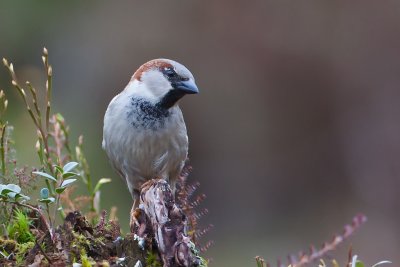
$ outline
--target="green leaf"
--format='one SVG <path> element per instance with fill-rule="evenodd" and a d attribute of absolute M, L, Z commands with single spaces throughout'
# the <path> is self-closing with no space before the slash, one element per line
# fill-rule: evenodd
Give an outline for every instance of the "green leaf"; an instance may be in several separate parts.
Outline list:
<path fill-rule="evenodd" d="M 8 197 L 8 195 L 10 192 L 14 192 L 11 190 L 6 188 L 1 191 L 1 195 L 6 196 L 4 197 Z"/>
<path fill-rule="evenodd" d="M 13 184 L 9 184 L 7 185 L 0 185 L 0 195 L 5 198 L 15 198 L 16 194 L 20 193 L 21 192 L 21 188 L 17 185 Z"/>
<path fill-rule="evenodd" d="M 14 197 L 16 201 L 17 201 L 22 198 L 22 199 L 29 200 L 30 198 L 29 197 L 19 193 L 16 193 Z"/>
<path fill-rule="evenodd" d="M 59 113 L 57 113 L 56 116 L 56 120 L 60 122 L 63 122 L 64 121 L 64 117 Z"/>
<path fill-rule="evenodd" d="M 39 202 L 44 203 L 48 203 L 46 204 L 50 203 L 54 203 L 55 202 L 55 198 L 51 197 L 50 198 L 42 199 L 39 200 Z"/>
<path fill-rule="evenodd" d="M 54 165 L 54 167 L 57 173 L 58 172 L 61 174 L 63 174 L 64 170 L 63 172 L 63 168 L 57 165 Z"/>
<path fill-rule="evenodd" d="M 64 173 L 68 172 L 72 170 L 79 165 L 78 164 L 77 162 L 70 162 L 66 164 L 63 168 Z"/>
<path fill-rule="evenodd" d="M 383 264 L 390 264 L 393 262 L 386 260 L 382 261 L 381 261 L 373 265 L 372 267 L 376 267 Z"/>
<path fill-rule="evenodd" d="M 60 194 L 65 191 L 66 187 L 58 187 L 55 189 L 56 193 Z"/>
<path fill-rule="evenodd" d="M 15 198 L 15 195 L 18 194 L 14 192 L 10 192 L 7 194 L 8 198 Z"/>
<path fill-rule="evenodd" d="M 100 187 L 104 184 L 109 183 L 112 181 L 110 178 L 101 178 L 97 183 L 93 191 L 93 193 L 97 193 L 95 192 L 99 191 Z"/>
<path fill-rule="evenodd" d="M 64 179 L 67 178 L 75 176 L 79 176 L 79 174 L 78 173 L 68 172 L 64 172 L 66 173 L 62 173 L 64 174 L 62 175 Z"/>
<path fill-rule="evenodd" d="M 38 175 L 39 175 L 55 182 L 57 182 L 56 178 L 55 178 L 52 176 L 48 174 L 43 172 L 36 171 L 31 173 Z"/>
<path fill-rule="evenodd" d="M 37 153 L 39 157 L 40 161 L 40 163 L 42 163 L 43 165 L 44 161 L 43 148 L 40 138 L 37 140 L 36 147 Z"/>
<path fill-rule="evenodd" d="M 0 254 L 2 257 L 7 259 L 8 257 L 8 253 L 5 251 L 1 252 L 3 251 L 0 251 Z"/>
<path fill-rule="evenodd" d="M 40 196 L 43 200 L 44 199 L 49 197 L 49 189 L 47 188 L 42 188 L 40 191 Z"/>
<path fill-rule="evenodd" d="M 0 196 L 6 197 L 5 193 L 3 193 L 3 192 L 6 187 L 5 185 L 1 184 L 0 185 Z"/>
<path fill-rule="evenodd" d="M 64 180 L 61 185 L 61 187 L 65 187 L 76 181 L 78 179 L 66 179 L 68 180 Z"/>
<path fill-rule="evenodd" d="M 364 263 L 358 260 L 357 261 L 355 265 L 355 267 L 364 267 L 365 266 Z"/>
<path fill-rule="evenodd" d="M 20 186 L 19 186 L 15 184 L 7 184 L 5 188 L 12 191 L 12 192 L 19 193 L 21 192 L 21 190 Z"/>
<path fill-rule="evenodd" d="M 357 255 L 353 255 L 352 260 L 350 266 L 351 267 L 356 267 L 357 260 L 358 256 Z"/>

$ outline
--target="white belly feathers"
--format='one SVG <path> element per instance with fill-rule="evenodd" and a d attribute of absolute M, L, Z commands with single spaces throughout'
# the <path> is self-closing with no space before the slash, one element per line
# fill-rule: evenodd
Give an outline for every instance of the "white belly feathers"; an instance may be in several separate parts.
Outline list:
<path fill-rule="evenodd" d="M 123 98 L 118 95 L 111 102 L 105 116 L 105 124 L 113 126 L 103 130 L 103 147 L 106 151 L 110 160 L 119 173 L 123 175 L 125 179 L 131 181 L 127 183 L 132 195 L 134 189 L 138 190 L 141 184 L 147 180 L 154 178 L 161 178 L 169 180 L 173 183 L 179 176 L 180 172 L 187 157 L 188 147 L 188 140 L 186 128 L 181 110 L 177 105 L 167 110 L 163 110 L 153 106 L 148 102 L 133 98 Z M 123 120 L 115 118 L 127 118 Z"/>

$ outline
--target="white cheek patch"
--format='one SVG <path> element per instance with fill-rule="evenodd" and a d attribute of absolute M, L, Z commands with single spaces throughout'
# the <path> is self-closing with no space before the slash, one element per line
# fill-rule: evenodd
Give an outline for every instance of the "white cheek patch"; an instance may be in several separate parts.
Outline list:
<path fill-rule="evenodd" d="M 155 97 L 154 96 L 151 92 L 151 91 L 146 88 L 145 83 L 144 85 L 141 81 L 135 80 L 129 82 L 124 91 L 129 94 L 132 95 L 151 100 Z"/>
<path fill-rule="evenodd" d="M 143 73 L 142 78 L 142 83 L 146 88 L 153 96 L 155 98 L 161 99 L 171 88 L 171 84 L 170 83 L 159 70 L 152 70 L 147 72 Z"/>
<path fill-rule="evenodd" d="M 145 99 L 151 102 L 155 103 L 159 101 L 171 88 L 169 81 L 164 77 L 162 73 L 157 70 L 153 70 L 142 73 L 141 81 L 133 80 L 129 82 L 125 89 L 126 92 Z"/>

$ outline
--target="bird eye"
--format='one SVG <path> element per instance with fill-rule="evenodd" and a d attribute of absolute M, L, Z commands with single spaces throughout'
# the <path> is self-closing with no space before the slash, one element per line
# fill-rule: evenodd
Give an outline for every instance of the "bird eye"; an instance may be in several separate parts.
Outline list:
<path fill-rule="evenodd" d="M 176 76 L 177 74 L 174 69 L 170 67 L 165 67 L 163 73 L 164 71 L 164 74 L 170 78 L 172 78 Z"/>

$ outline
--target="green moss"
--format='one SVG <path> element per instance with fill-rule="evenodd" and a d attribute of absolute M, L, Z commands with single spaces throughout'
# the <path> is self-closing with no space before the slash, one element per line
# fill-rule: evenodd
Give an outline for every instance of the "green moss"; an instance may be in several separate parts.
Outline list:
<path fill-rule="evenodd" d="M 151 251 L 148 251 L 147 253 L 146 262 L 146 266 L 151 267 L 161 267 L 162 265 L 158 260 L 157 254 Z"/>
<path fill-rule="evenodd" d="M 91 243 L 84 235 L 80 234 L 77 233 L 73 231 L 74 239 L 71 244 L 74 249 L 75 247 L 75 251 L 79 251 L 79 254 L 74 256 L 73 262 L 76 262 L 79 258 L 82 265 L 82 267 L 88 267 L 95 266 L 96 263 L 89 257 L 87 255 L 87 251 Z"/>
<path fill-rule="evenodd" d="M 35 243 L 31 241 L 25 243 L 17 244 L 17 251 L 15 255 L 16 257 L 16 261 L 17 265 L 22 265 L 20 264 L 24 263 L 25 257 L 27 252 L 33 248 L 35 244 Z"/>
<path fill-rule="evenodd" d="M 107 239 L 103 236 L 102 236 L 95 238 L 94 241 L 97 245 L 98 244 L 104 245 L 104 243 L 106 240 Z"/>
<path fill-rule="evenodd" d="M 113 228 L 114 225 L 112 223 L 108 222 L 104 225 L 104 228 L 107 232 L 112 231 L 114 227 Z"/>
<path fill-rule="evenodd" d="M 12 221 L 7 227 L 8 235 L 19 243 L 23 243 L 32 242 L 34 241 L 34 237 L 32 233 L 30 231 L 30 227 L 31 221 L 25 213 L 18 209 L 17 208 L 14 212 L 14 216 Z"/>
<path fill-rule="evenodd" d="M 198 256 L 198 257 L 201 261 L 200 266 L 198 267 L 208 267 L 208 263 L 207 260 L 206 260 L 202 257 Z"/>
<path fill-rule="evenodd" d="M 86 252 L 90 244 L 90 242 L 84 235 L 76 233 L 75 231 L 72 231 L 74 238 L 71 243 L 71 248 L 73 248 L 71 251 L 71 255 L 73 258 L 73 262 L 78 262 L 80 258 L 82 261 L 82 255 L 85 256 L 86 256 Z"/>
<path fill-rule="evenodd" d="M 80 252 L 83 248 L 86 252 L 86 248 L 90 245 L 90 242 L 84 235 L 73 232 L 74 238 L 74 240 L 72 242 L 72 247 L 79 249 Z"/>
<path fill-rule="evenodd" d="M 5 251 L 8 255 L 9 254 L 15 251 L 17 247 L 17 242 L 14 240 L 4 239 L 0 238 L 0 249 L 1 251 Z"/>
<path fill-rule="evenodd" d="M 91 261 L 89 259 L 87 255 L 85 250 L 81 250 L 81 254 L 80 255 L 81 259 L 82 267 L 91 267 L 93 266 Z"/>

